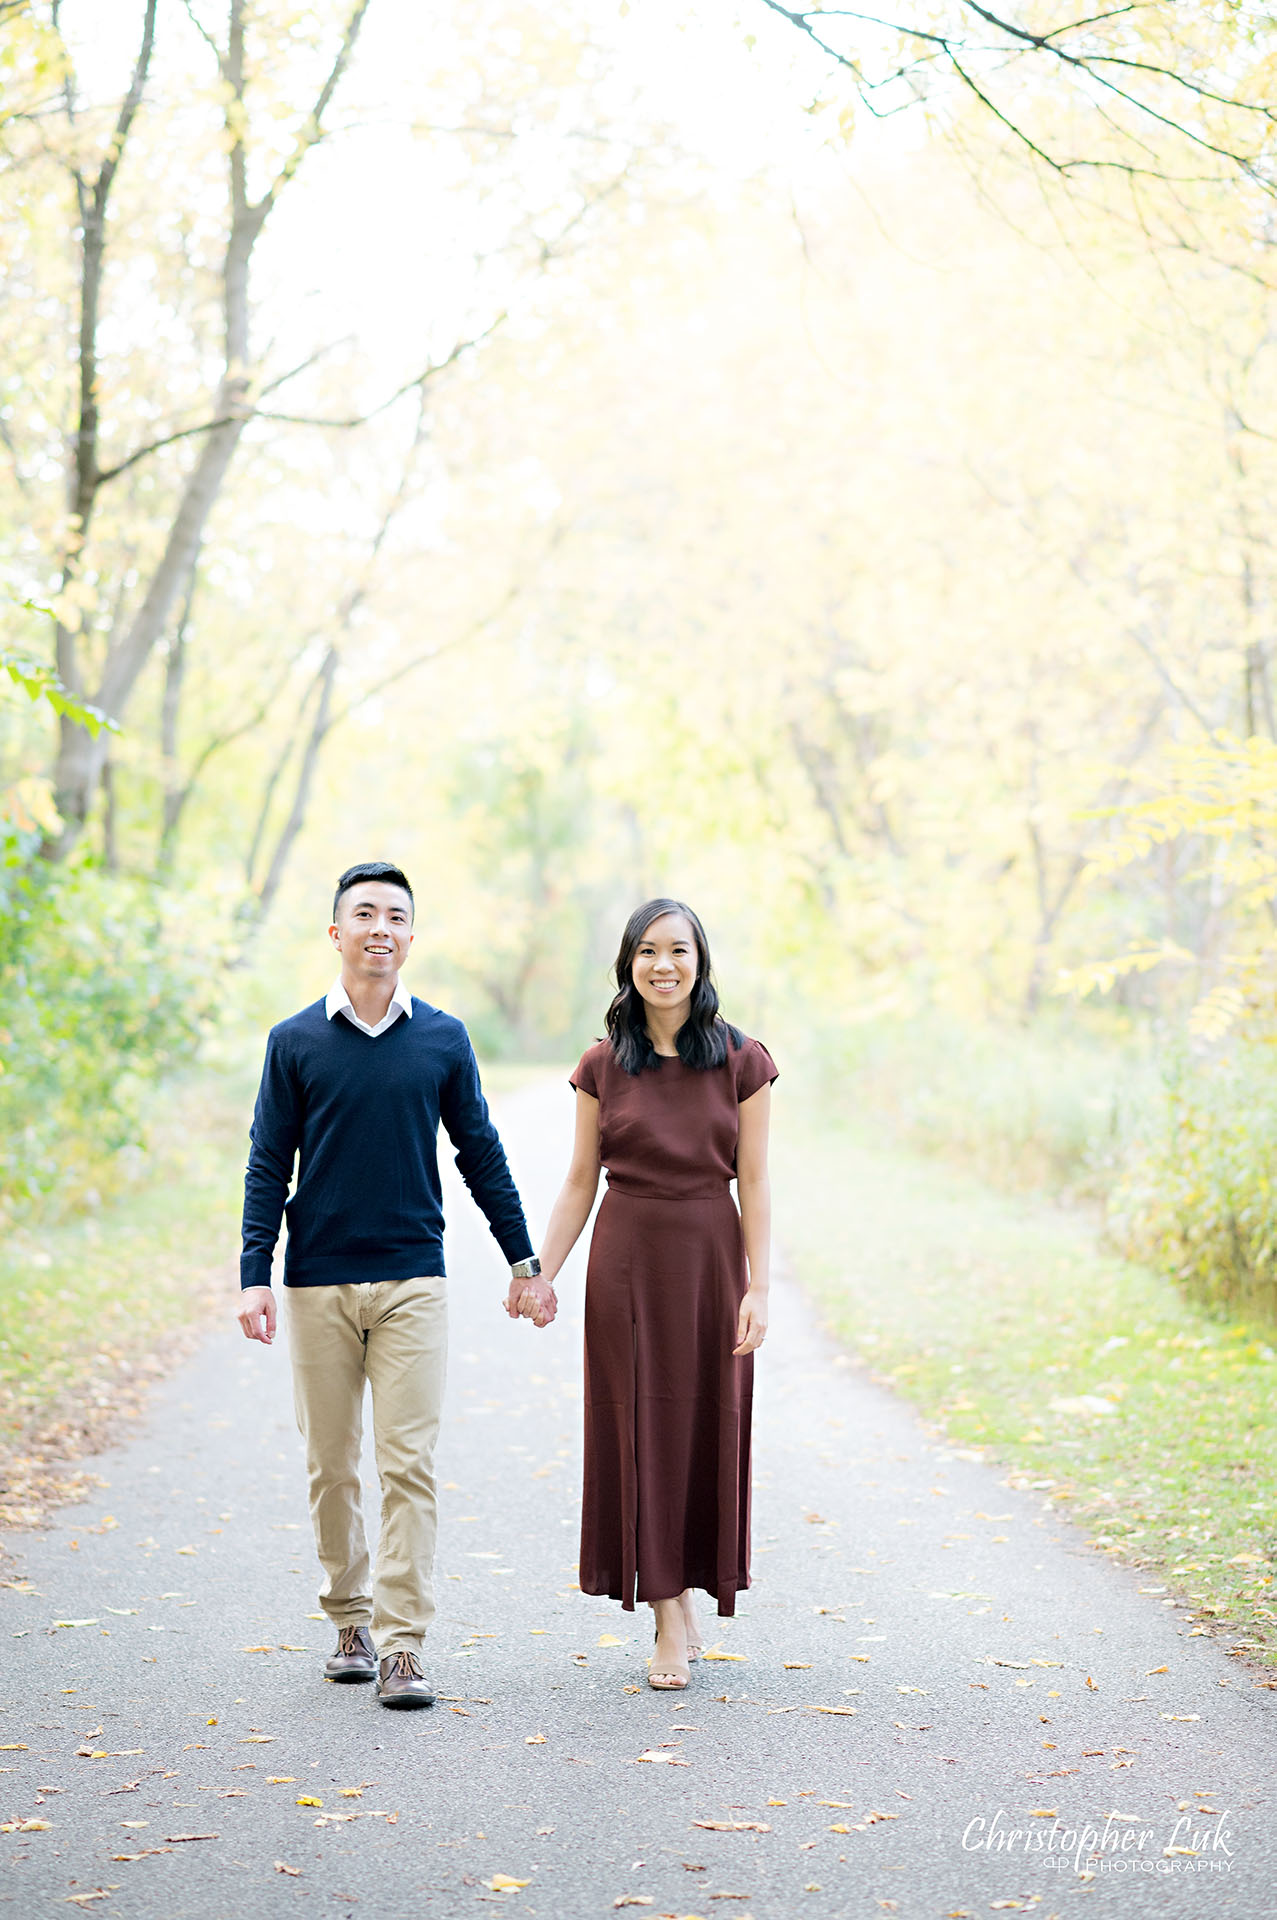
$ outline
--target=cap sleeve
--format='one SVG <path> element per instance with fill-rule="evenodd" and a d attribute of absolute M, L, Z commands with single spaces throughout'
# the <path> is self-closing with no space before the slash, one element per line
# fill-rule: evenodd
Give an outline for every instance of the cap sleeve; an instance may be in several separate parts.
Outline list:
<path fill-rule="evenodd" d="M 569 1084 L 598 1100 L 599 1094 L 594 1063 L 590 1057 L 593 1049 L 589 1049 L 582 1057 L 577 1067 L 569 1078 Z"/>
<path fill-rule="evenodd" d="M 778 1070 L 767 1048 L 757 1039 L 748 1039 L 740 1051 L 737 1070 L 737 1102 L 744 1102 L 764 1086 L 773 1082 L 778 1076 Z"/>

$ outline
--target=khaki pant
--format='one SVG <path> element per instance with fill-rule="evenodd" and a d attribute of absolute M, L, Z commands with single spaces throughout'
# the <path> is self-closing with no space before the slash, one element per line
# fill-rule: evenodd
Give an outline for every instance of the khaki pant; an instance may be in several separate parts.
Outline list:
<path fill-rule="evenodd" d="M 287 1321 L 297 1422 L 305 1443 L 311 1512 L 318 1555 L 326 1577 L 319 1597 L 325 1612 L 336 1626 L 368 1625 L 379 1657 L 402 1651 L 418 1652 L 435 1611 L 432 1576 L 437 1526 L 437 1494 L 433 1463 L 446 1371 L 446 1282 L 439 1276 L 380 1282 L 329 1284 L 287 1289 Z M 376 1576 L 372 1578 L 363 1517 L 359 1469 L 365 1380 L 371 1385 L 375 1454 L 382 1496 Z"/>

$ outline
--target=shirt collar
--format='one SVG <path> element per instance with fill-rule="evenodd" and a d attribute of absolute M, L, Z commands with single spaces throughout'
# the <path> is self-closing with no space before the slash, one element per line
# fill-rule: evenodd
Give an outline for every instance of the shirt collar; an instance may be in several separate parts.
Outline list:
<path fill-rule="evenodd" d="M 342 981 L 340 975 L 326 995 L 325 1002 L 326 1017 L 331 1021 L 337 1013 L 347 1010 L 354 1011 L 352 1003 Z M 398 1006 L 409 1019 L 413 1016 L 412 997 L 399 975 L 387 1011 L 393 1006 Z"/>

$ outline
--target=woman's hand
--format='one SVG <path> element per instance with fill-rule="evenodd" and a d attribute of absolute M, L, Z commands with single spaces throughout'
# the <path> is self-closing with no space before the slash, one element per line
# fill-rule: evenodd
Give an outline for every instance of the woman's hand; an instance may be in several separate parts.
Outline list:
<path fill-rule="evenodd" d="M 767 1290 L 750 1286 L 741 1300 L 736 1331 L 737 1344 L 733 1349 L 733 1356 L 737 1357 L 754 1352 L 762 1343 L 767 1329 Z"/>
<path fill-rule="evenodd" d="M 512 1278 L 505 1303 L 505 1309 L 511 1318 L 527 1317 L 539 1328 L 549 1325 L 557 1315 L 557 1300 L 552 1283 L 544 1277 L 526 1279 Z"/>

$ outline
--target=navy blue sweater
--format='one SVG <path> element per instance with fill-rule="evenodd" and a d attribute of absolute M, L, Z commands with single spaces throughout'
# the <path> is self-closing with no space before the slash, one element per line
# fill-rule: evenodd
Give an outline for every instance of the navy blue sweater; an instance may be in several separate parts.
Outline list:
<path fill-rule="evenodd" d="M 456 1150 L 456 1163 L 510 1264 L 532 1255 L 522 1206 L 481 1090 L 477 1063 L 463 1023 L 414 997 L 412 1019 L 403 1016 L 374 1040 L 339 1013 L 329 1020 L 322 999 L 271 1029 L 250 1138 L 243 1218 L 242 1287 L 270 1284 L 272 1257 L 284 1212 L 289 1222 L 283 1281 L 290 1287 L 444 1274 L 443 1219 L 436 1135 L 441 1119 Z M 299 1163 L 296 1190 L 284 1208 L 295 1160 Z"/>

